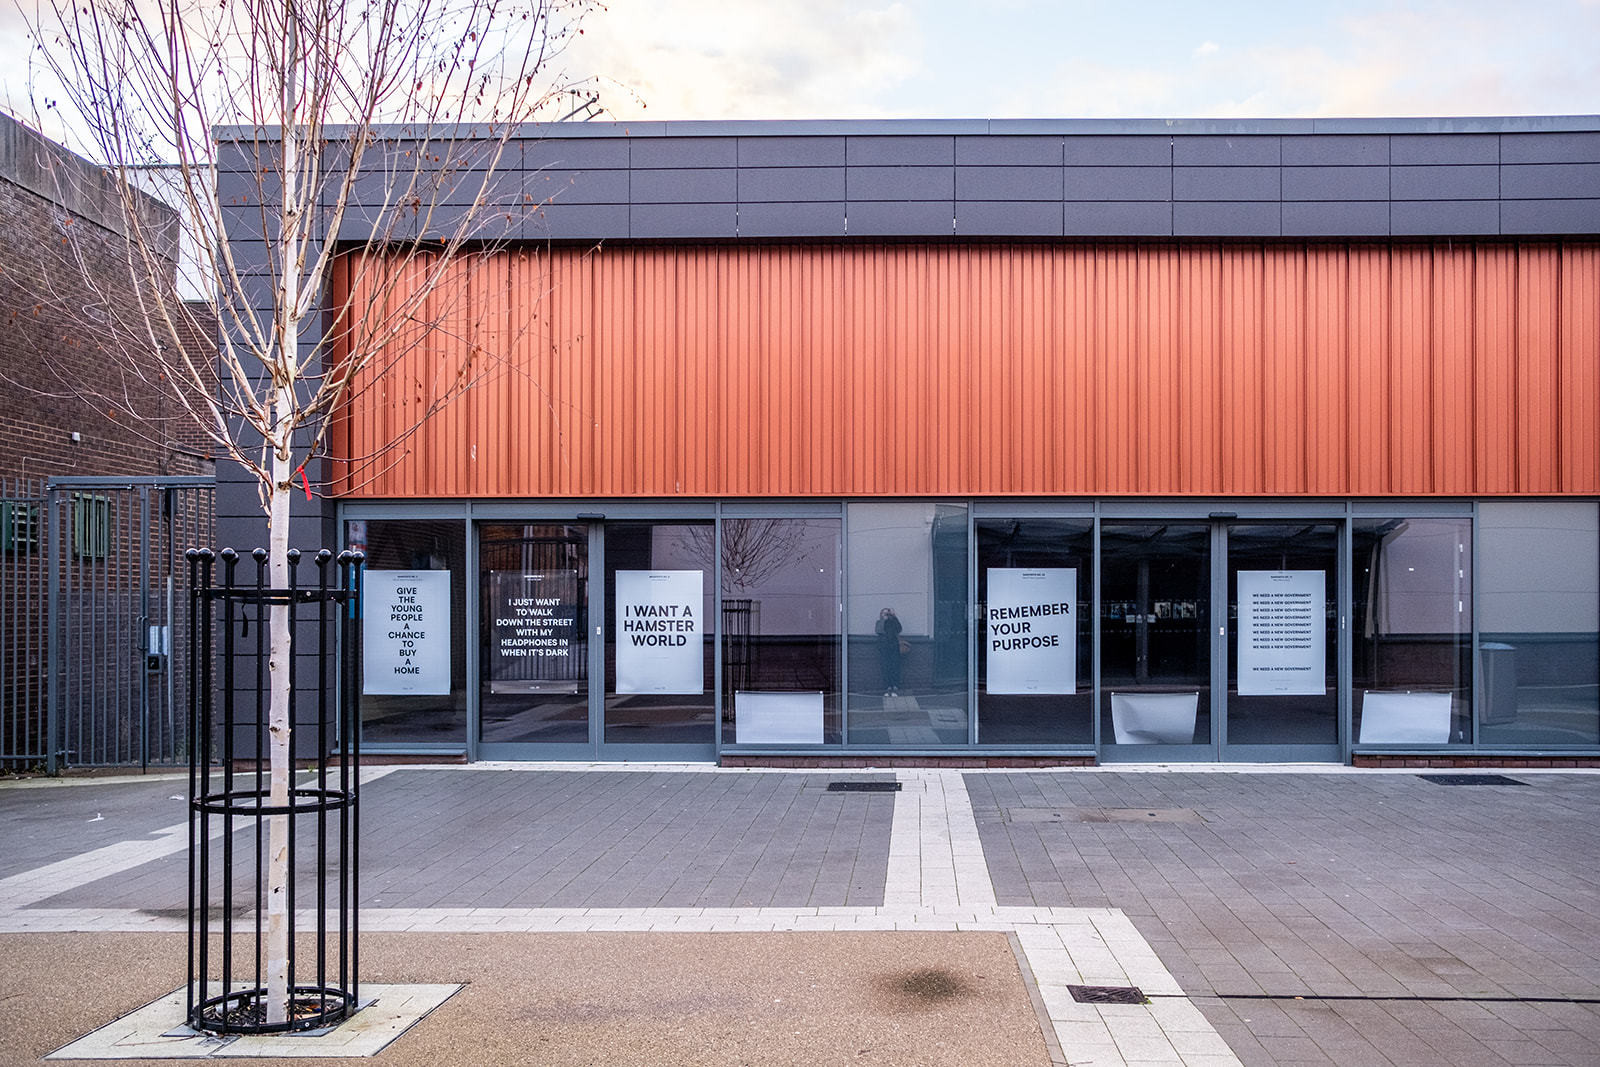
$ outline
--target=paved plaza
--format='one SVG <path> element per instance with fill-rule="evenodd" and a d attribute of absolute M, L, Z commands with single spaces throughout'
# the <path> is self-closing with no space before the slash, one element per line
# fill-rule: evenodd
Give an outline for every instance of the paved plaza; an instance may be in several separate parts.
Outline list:
<path fill-rule="evenodd" d="M 1314 768 L 786 771 L 676 766 L 384 766 L 364 771 L 361 903 L 371 981 L 466 982 L 467 988 L 378 1056 L 389 1063 L 812 1063 L 1090 1064 L 1591 1065 L 1600 1057 L 1600 774 L 1513 771 L 1517 784 L 1438 784 L 1415 772 Z M 28 1063 L 182 982 L 187 828 L 184 775 L 0 782 L 0 1062 Z M 1078 1003 L 1068 985 L 1138 985 L 1147 1004 Z M 899 784 L 894 792 L 830 791 L 842 781 Z M 72 991 L 105 990 L 104 1000 L 65 1011 Z"/>

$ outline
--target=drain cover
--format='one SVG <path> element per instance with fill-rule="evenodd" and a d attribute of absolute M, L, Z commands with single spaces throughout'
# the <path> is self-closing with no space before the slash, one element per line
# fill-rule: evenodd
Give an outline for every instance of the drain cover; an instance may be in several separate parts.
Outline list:
<path fill-rule="evenodd" d="M 1527 783 L 1500 774 L 1438 774 L 1436 775 L 1418 775 L 1422 780 L 1441 785 L 1484 785 L 1507 786 L 1525 786 Z"/>
<path fill-rule="evenodd" d="M 896 792 L 901 790 L 901 783 L 897 781 L 832 781 L 827 784 L 827 792 Z"/>
<path fill-rule="evenodd" d="M 1102 1004 L 1125 1004 L 1138 1005 L 1147 1003 L 1147 999 L 1138 987 L 1067 985 L 1068 989 L 1075 1002 Z"/>
<path fill-rule="evenodd" d="M 1015 807 L 1006 809 L 1006 820 L 1012 823 L 1107 823 L 1115 822 L 1170 823 L 1199 823 L 1204 821 L 1194 809 L 1133 808 L 1033 808 Z"/>

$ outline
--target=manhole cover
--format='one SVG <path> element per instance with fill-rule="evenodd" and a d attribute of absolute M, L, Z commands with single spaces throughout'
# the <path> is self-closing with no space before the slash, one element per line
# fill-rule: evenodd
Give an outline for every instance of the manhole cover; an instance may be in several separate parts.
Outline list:
<path fill-rule="evenodd" d="M 1506 786 L 1525 786 L 1529 784 L 1500 774 L 1438 774 L 1436 775 L 1418 775 L 1422 780 L 1441 785 L 1483 785 Z"/>
<path fill-rule="evenodd" d="M 1068 985 L 1067 987 L 1074 1000 L 1081 1003 L 1138 1005 L 1147 1003 L 1147 999 L 1138 987 Z"/>
<path fill-rule="evenodd" d="M 1174 823 L 1199 823 L 1204 821 L 1194 809 L 1136 808 L 1055 808 L 1006 808 L 1006 820 L 1012 823 L 1109 823 L 1113 822 Z"/>
<path fill-rule="evenodd" d="M 901 783 L 897 781 L 832 781 L 827 784 L 827 792 L 895 792 L 901 790 Z"/>

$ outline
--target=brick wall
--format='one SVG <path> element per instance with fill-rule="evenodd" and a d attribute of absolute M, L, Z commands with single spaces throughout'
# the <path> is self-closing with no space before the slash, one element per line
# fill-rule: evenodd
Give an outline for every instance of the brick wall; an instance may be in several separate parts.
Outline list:
<path fill-rule="evenodd" d="M 16 478 L 100 475 L 184 475 L 210 472 L 209 446 L 179 408 L 147 355 L 152 343 L 137 332 L 139 316 L 130 280 L 119 215 L 95 181 L 104 175 L 8 119 L 0 127 L 7 149 L 0 177 L 0 319 L 0 473 Z M 187 329 L 187 343 L 209 350 L 214 329 L 208 310 Z M 153 210 L 176 215 L 159 204 Z"/>

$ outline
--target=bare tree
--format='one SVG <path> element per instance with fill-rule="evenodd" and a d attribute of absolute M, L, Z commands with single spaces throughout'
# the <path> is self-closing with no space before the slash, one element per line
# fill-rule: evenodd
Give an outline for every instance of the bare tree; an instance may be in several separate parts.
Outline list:
<path fill-rule="evenodd" d="M 33 24 L 38 64 L 59 82 L 60 96 L 44 104 L 118 180 L 129 237 L 125 266 L 138 297 L 100 341 L 125 373 L 149 379 L 204 430 L 219 452 L 255 475 L 268 528 L 269 582 L 287 587 L 291 495 L 310 486 L 307 463 L 323 451 L 333 415 L 406 346 L 426 345 L 434 380 L 416 383 L 413 426 L 489 372 L 493 354 L 459 338 L 436 344 L 450 310 L 440 295 L 461 288 L 460 268 L 485 260 L 506 221 L 527 211 L 520 189 L 499 180 L 507 146 L 522 124 L 561 117 L 572 105 L 557 59 L 594 0 L 43 0 Z M 220 326 L 215 374 L 185 343 L 191 323 L 172 273 L 170 236 L 152 232 L 136 190 L 146 188 L 177 208 L 192 246 L 190 287 L 209 303 Z M 269 615 L 271 805 L 286 804 L 292 768 L 289 610 L 280 604 Z M 269 818 L 267 1016 L 284 1022 L 288 1014 L 287 816 Z M 139 420 L 124 390 L 103 400 Z M 337 298 L 360 283 L 371 297 L 358 305 Z"/>

